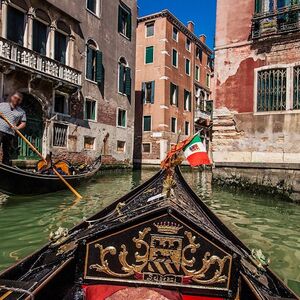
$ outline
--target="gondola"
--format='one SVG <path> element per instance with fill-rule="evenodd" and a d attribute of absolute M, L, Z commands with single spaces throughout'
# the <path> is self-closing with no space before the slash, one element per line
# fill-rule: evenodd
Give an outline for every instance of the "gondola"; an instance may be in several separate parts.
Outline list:
<path fill-rule="evenodd" d="M 137 299 L 141 300 L 148 299 L 190 300 L 253 299 L 267 300 L 284 299 L 298 299 L 296 295 L 268 268 L 267 264 L 253 254 L 218 218 L 197 196 L 185 181 L 177 165 L 174 169 L 162 170 L 149 180 L 117 201 L 69 231 L 61 228 L 51 235 L 51 242 L 41 249 L 0 274 L 0 300 L 21 299 L 108 300 Z"/>
<path fill-rule="evenodd" d="M 0 164 L 0 192 L 10 195 L 38 195 L 43 194 L 50 193 L 62 190 L 67 189 L 66 185 L 55 175 L 43 174 L 36 172 L 29 171 L 14 167 L 8 166 L 9 165 Z M 93 163 L 86 167 L 85 167 L 83 171 L 75 175 L 64 176 L 68 183 L 69 183 L 74 187 L 84 184 L 91 180 L 100 169 L 101 165 L 101 158 L 97 158 Z"/>

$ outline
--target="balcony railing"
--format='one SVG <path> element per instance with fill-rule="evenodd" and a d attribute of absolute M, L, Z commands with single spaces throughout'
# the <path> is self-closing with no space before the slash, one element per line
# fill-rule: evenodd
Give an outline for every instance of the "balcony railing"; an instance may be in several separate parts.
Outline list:
<path fill-rule="evenodd" d="M 285 34 L 291 32 L 300 31 L 300 7 L 299 3 L 294 5 L 290 6 L 268 12 L 260 13 L 255 13 L 252 24 L 252 38 L 255 39 L 267 37 L 276 35 Z"/>
<path fill-rule="evenodd" d="M 6 39 L 0 37 L 0 60 L 4 60 L 14 65 L 17 65 L 24 68 L 29 69 L 33 72 L 36 72 L 46 76 L 61 80 L 81 87 L 81 73 L 77 70 L 60 63 L 52 59 L 42 55 L 29 49 L 23 47 L 17 44 Z"/>

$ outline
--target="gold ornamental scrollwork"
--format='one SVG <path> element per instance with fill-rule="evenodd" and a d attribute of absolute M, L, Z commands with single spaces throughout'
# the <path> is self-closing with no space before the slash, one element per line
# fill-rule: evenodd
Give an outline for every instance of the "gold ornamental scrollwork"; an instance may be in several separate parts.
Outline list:
<path fill-rule="evenodd" d="M 135 263 L 133 264 L 128 263 L 128 251 L 126 245 L 122 244 L 118 257 L 121 269 L 123 273 L 116 273 L 110 267 L 109 262 L 109 258 L 117 255 L 117 248 L 110 246 L 105 248 L 98 243 L 93 246 L 99 250 L 99 263 L 90 265 L 89 269 L 115 277 L 123 278 L 132 276 L 137 274 L 141 275 L 145 274 L 149 275 L 149 271 L 153 274 L 164 275 L 162 276 L 171 275 L 180 278 L 181 282 L 187 281 L 203 285 L 210 285 L 220 283 L 225 283 L 228 281 L 229 267 L 225 275 L 225 269 L 228 261 L 231 261 L 231 256 L 226 255 L 222 258 L 207 251 L 202 258 L 197 255 L 198 250 L 204 245 L 196 242 L 197 237 L 188 231 L 183 232 L 186 239 L 182 236 L 174 235 L 170 234 L 170 227 L 174 227 L 178 232 L 182 227 L 172 223 L 164 223 L 160 224 L 155 224 L 158 229 L 169 232 L 169 235 L 156 234 L 152 234 L 150 244 L 146 240 L 151 230 L 149 226 L 138 233 L 138 237 L 134 237 L 132 240 L 138 250 L 134 255 Z M 182 244 L 187 239 L 188 243 L 184 248 Z M 199 269 L 194 265 L 201 266 Z M 169 273 L 165 273 L 167 269 Z"/>
<path fill-rule="evenodd" d="M 121 247 L 121 251 L 119 255 L 119 261 L 122 266 L 122 270 L 126 273 L 116 273 L 110 269 L 108 261 L 105 259 L 108 254 L 115 256 L 117 252 L 116 248 L 111 246 L 109 247 L 103 248 L 103 246 L 99 244 L 95 244 L 95 248 L 98 248 L 100 252 L 100 264 L 94 264 L 89 267 L 90 269 L 94 269 L 98 272 L 102 272 L 109 275 L 116 277 L 128 277 L 133 275 L 136 273 L 140 273 L 148 263 L 149 251 L 149 244 L 144 241 L 145 236 L 152 230 L 148 227 L 141 231 L 138 238 L 133 238 L 133 241 L 138 249 L 141 249 L 143 245 L 146 249 L 145 255 L 141 255 L 137 252 L 135 253 L 136 263 L 143 263 L 139 265 L 129 265 L 127 262 L 128 251 L 124 243 Z"/>

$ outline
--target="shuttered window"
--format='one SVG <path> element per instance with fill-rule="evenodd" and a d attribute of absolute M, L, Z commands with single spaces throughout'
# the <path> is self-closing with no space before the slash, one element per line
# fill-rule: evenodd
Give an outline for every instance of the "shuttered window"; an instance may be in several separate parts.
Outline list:
<path fill-rule="evenodd" d="M 257 75 L 257 111 L 261 112 L 264 111 L 279 111 L 286 110 L 286 100 L 287 92 L 286 94 L 287 70 L 285 69 L 271 69 L 267 70 L 259 71 Z"/>
<path fill-rule="evenodd" d="M 191 111 L 191 92 L 190 92 L 186 90 L 184 90 L 184 110 L 189 111 Z"/>
<path fill-rule="evenodd" d="M 178 53 L 176 49 L 173 49 L 172 52 L 172 64 L 174 67 L 178 67 Z"/>
<path fill-rule="evenodd" d="M 103 80 L 103 64 L 102 60 L 103 60 L 102 56 L 102 52 L 98 50 L 93 46 L 88 44 L 87 48 L 86 61 L 86 78 L 100 84 Z"/>
<path fill-rule="evenodd" d="M 66 59 L 67 41 L 67 36 L 64 34 L 60 32 L 56 31 L 55 34 L 55 60 L 56 60 L 63 64 L 66 64 Z"/>
<path fill-rule="evenodd" d="M 84 116 L 85 120 L 97 121 L 96 120 L 96 101 L 90 99 L 86 99 L 85 101 Z"/>
<path fill-rule="evenodd" d="M 186 121 L 185 120 L 185 124 L 184 131 L 185 135 L 188 136 L 190 135 L 190 123 Z"/>
<path fill-rule="evenodd" d="M 143 129 L 145 132 L 150 131 L 152 130 L 151 117 L 152 116 L 144 116 L 143 121 Z"/>
<path fill-rule="evenodd" d="M 178 86 L 172 83 L 170 83 L 170 103 L 171 105 L 175 105 L 178 106 L 178 100 L 179 90 Z"/>
<path fill-rule="evenodd" d="M 191 71 L 191 63 L 189 59 L 186 59 L 185 62 L 185 73 L 188 75 L 190 75 Z"/>
<path fill-rule="evenodd" d="M 147 103 L 154 104 L 155 90 L 155 81 L 150 81 L 152 82 L 144 82 L 142 85 L 142 95 L 143 103 L 145 104 Z"/>
<path fill-rule="evenodd" d="M 119 93 L 120 93 L 129 97 L 131 96 L 132 83 L 131 72 L 131 68 L 127 67 L 126 66 L 124 63 L 119 63 L 119 80 L 118 89 Z"/>
<path fill-rule="evenodd" d="M 125 110 L 118 108 L 117 124 L 118 127 L 126 127 L 127 123 L 126 118 L 127 113 L 126 110 Z"/>
<path fill-rule="evenodd" d="M 177 119 L 173 117 L 171 119 L 171 131 L 172 133 L 176 133 L 177 131 Z"/>
<path fill-rule="evenodd" d="M 24 23 L 25 17 L 24 13 L 10 6 L 8 6 L 7 17 L 7 39 L 8 39 L 22 46 L 23 46 L 24 34 L 25 27 Z"/>
<path fill-rule="evenodd" d="M 148 64 L 153 63 L 154 59 L 154 47 L 152 46 L 148 46 L 150 47 L 146 47 L 145 54 L 145 63 Z"/>
<path fill-rule="evenodd" d="M 130 40 L 131 40 L 132 30 L 132 17 L 130 9 L 126 7 L 126 8 L 120 5 L 119 8 L 118 25 L 118 29 L 119 33 L 120 33 L 126 37 Z"/>
<path fill-rule="evenodd" d="M 154 36 L 154 27 L 155 23 L 148 23 L 150 24 L 146 24 L 146 37 L 150 37 Z"/>
<path fill-rule="evenodd" d="M 33 50 L 43 55 L 46 55 L 47 35 L 47 31 L 48 31 L 47 25 L 37 20 L 33 20 L 33 34 L 32 38 L 33 44 Z"/>
<path fill-rule="evenodd" d="M 52 142 L 54 147 L 67 147 L 67 138 L 68 126 L 63 124 L 55 123 L 54 122 L 53 129 L 53 140 Z"/>

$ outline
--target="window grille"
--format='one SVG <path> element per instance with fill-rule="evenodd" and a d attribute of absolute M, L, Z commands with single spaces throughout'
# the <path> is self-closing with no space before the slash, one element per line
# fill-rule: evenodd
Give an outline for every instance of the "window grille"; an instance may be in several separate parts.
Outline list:
<path fill-rule="evenodd" d="M 293 74 L 294 79 L 293 80 L 293 90 L 294 88 L 293 95 L 293 109 L 300 109 L 300 66 L 296 66 L 298 67 L 294 67 Z"/>
<path fill-rule="evenodd" d="M 67 125 L 55 123 L 53 129 L 53 146 L 60 147 L 66 147 L 67 145 L 67 133 L 68 127 Z"/>
<path fill-rule="evenodd" d="M 286 110 L 286 97 L 287 69 L 272 69 L 268 70 L 258 71 L 257 94 L 257 112 L 270 111 L 279 111 Z"/>

